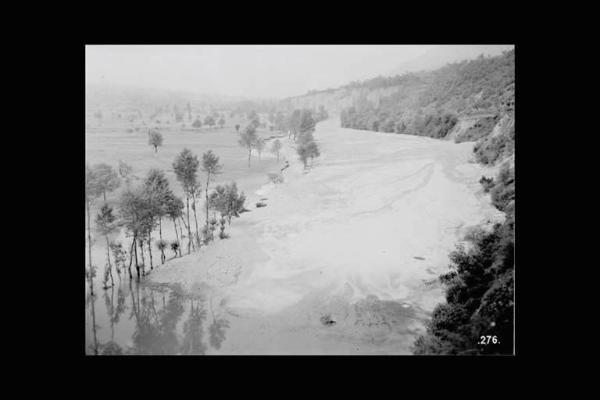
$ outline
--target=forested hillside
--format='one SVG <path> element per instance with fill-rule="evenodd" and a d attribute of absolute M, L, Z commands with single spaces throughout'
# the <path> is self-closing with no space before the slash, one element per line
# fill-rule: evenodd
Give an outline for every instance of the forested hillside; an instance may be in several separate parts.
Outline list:
<path fill-rule="evenodd" d="M 317 108 L 323 105 L 331 115 L 340 114 L 342 127 L 425 136 L 456 141 L 477 141 L 474 151 L 476 160 L 484 164 L 493 164 L 512 155 L 514 151 L 514 138 L 515 54 L 512 50 L 495 57 L 484 57 L 452 64 L 433 71 L 405 74 L 392 77 L 379 77 L 361 82 L 353 82 L 340 88 L 309 92 L 305 95 L 284 100 L 280 105 L 284 108 Z"/>
<path fill-rule="evenodd" d="M 477 161 L 486 164 L 490 164 L 513 154 L 515 133 L 514 122 L 515 70 L 514 49 L 496 57 L 481 57 L 475 60 L 452 64 L 431 72 L 416 74 L 407 74 L 391 78 L 377 78 L 361 83 L 355 83 L 350 86 L 377 89 L 384 87 L 395 87 L 399 89 L 389 96 L 381 99 L 375 104 L 363 98 L 341 112 L 341 123 L 343 127 L 426 136 L 437 138 L 451 138 L 458 142 L 479 140 L 475 150 Z"/>

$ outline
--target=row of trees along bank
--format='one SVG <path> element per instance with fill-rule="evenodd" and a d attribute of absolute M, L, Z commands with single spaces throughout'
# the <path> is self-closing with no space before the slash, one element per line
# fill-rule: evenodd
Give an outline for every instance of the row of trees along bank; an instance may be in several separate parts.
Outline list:
<path fill-rule="evenodd" d="M 274 124 L 274 129 L 280 132 L 288 132 L 288 138 L 293 140 L 296 146 L 296 151 L 299 158 L 303 163 L 305 169 L 309 168 L 309 160 L 312 167 L 315 158 L 320 156 L 320 152 L 319 147 L 313 135 L 317 122 L 327 118 L 327 113 L 323 108 L 317 113 L 308 109 L 296 109 L 288 113 L 281 111 L 276 112 L 270 116 Z M 240 134 L 238 143 L 248 151 L 248 165 L 250 168 L 251 162 L 251 156 L 253 150 L 257 153 L 260 161 L 260 155 L 266 145 L 265 140 L 257 136 L 256 130 L 260 123 L 258 118 L 254 112 L 249 118 L 252 118 L 251 122 Z M 270 149 L 272 153 L 277 155 L 278 162 L 282 144 L 280 140 L 275 139 Z"/>
<path fill-rule="evenodd" d="M 113 266 L 119 277 L 126 269 L 132 279 L 131 266 L 135 264 L 137 279 L 146 274 L 146 262 L 143 249 L 148 250 L 150 270 L 154 269 L 153 244 L 160 253 L 160 261 L 163 265 L 167 259 L 166 252 L 170 249 L 174 258 L 182 256 L 182 241 L 187 237 L 187 255 L 214 240 L 214 233 L 219 224 L 219 239 L 226 239 L 225 227 L 244 210 L 245 194 L 239 193 L 235 182 L 211 187 L 216 175 L 221 173 L 222 167 L 217 156 L 210 150 L 204 153 L 201 160 L 188 149 L 183 149 L 173 162 L 173 169 L 183 190 L 185 201 L 173 192 L 163 170 L 151 169 L 141 183 L 133 184 L 132 167 L 121 161 L 117 171 L 107 164 L 86 165 L 85 195 L 86 199 L 88 251 L 88 267 L 86 274 L 92 295 L 96 269 L 92 259 L 93 231 L 91 208 L 100 198 L 102 202 L 94 219 L 96 235 L 105 239 L 107 262 L 102 283 L 105 289 L 114 286 Z M 171 220 L 177 239 L 169 243 L 162 237 L 163 223 Z M 203 192 L 205 196 L 205 226 L 198 227 L 197 205 Z M 110 236 L 124 230 L 127 237 L 132 239 L 127 251 L 120 242 L 110 241 Z M 107 194 L 116 190 L 124 180 L 125 186 L 116 203 L 116 210 L 107 201 Z M 158 229 L 158 240 L 153 242 L 153 235 Z M 204 181 L 200 181 L 199 172 L 204 172 Z M 193 213 L 194 230 L 191 219 Z M 213 216 L 208 215 L 212 208 Z"/>

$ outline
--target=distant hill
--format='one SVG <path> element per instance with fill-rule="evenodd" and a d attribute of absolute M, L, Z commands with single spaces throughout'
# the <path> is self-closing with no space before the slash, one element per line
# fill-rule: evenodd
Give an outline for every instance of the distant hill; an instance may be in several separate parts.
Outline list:
<path fill-rule="evenodd" d="M 388 76 L 399 75 L 409 72 L 413 72 L 437 69 L 449 63 L 453 63 L 462 61 L 475 59 L 481 55 L 488 56 L 498 56 L 504 51 L 513 49 L 514 45 L 472 45 L 468 46 L 460 45 L 439 45 L 429 50 L 424 54 L 410 61 L 404 63 L 383 75 Z"/>
<path fill-rule="evenodd" d="M 283 108 L 318 108 L 323 105 L 331 115 L 339 115 L 343 127 L 393 133 L 411 134 L 460 141 L 478 141 L 476 148 L 476 157 L 481 163 L 492 164 L 511 156 L 514 150 L 514 95 L 515 53 L 513 49 L 492 57 L 479 56 L 477 59 L 448 64 L 432 71 L 412 72 L 391 77 L 382 76 L 361 82 L 353 82 L 339 88 L 312 92 L 306 95 L 286 99 L 280 103 Z"/>

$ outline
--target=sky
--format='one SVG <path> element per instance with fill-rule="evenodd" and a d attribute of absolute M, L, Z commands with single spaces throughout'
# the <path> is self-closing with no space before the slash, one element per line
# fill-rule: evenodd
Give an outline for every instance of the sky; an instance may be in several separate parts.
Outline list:
<path fill-rule="evenodd" d="M 101 83 L 186 91 L 205 94 L 267 98 L 281 98 L 303 94 L 310 90 L 318 90 L 341 86 L 355 80 L 361 80 L 375 77 L 422 56 L 436 46 L 430 45 L 193 45 L 87 45 L 86 50 L 86 84 L 96 84 Z"/>

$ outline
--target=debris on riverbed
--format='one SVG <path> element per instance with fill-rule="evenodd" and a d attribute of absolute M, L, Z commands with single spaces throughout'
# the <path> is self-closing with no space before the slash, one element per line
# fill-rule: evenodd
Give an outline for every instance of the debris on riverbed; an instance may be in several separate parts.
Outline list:
<path fill-rule="evenodd" d="M 326 326 L 332 326 L 336 324 L 336 321 L 333 319 L 332 318 L 330 314 L 329 314 L 322 316 L 321 319 L 320 318 L 322 324 Z"/>
<path fill-rule="evenodd" d="M 268 205 L 265 203 L 260 201 L 256 203 L 256 207 L 258 208 L 262 207 L 266 207 Z"/>
<path fill-rule="evenodd" d="M 275 184 L 282 183 L 284 182 L 284 179 L 282 175 L 281 174 L 273 173 L 268 173 L 267 175 L 269 180 Z"/>

